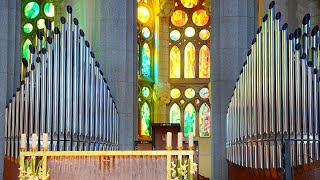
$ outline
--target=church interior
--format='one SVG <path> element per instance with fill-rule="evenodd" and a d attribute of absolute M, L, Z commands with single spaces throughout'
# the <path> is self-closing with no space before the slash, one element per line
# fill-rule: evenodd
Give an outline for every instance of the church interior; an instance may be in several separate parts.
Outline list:
<path fill-rule="evenodd" d="M 176 180 L 199 179 L 316 179 L 320 174 L 320 105 L 320 83 L 319 78 L 320 58 L 319 28 L 320 16 L 320 0 L 112 0 L 0 0 L 0 80 L 2 89 L 0 93 L 0 179 L 130 179 L 134 180 L 172 179 Z"/>

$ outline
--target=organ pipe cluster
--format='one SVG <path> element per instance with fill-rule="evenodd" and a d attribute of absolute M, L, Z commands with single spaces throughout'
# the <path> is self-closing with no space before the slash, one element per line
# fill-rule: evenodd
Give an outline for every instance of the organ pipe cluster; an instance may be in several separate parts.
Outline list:
<path fill-rule="evenodd" d="M 59 30 L 56 26 L 52 32 L 50 20 L 46 20 L 45 36 L 41 31 L 37 31 L 36 36 L 36 46 L 30 46 L 30 54 L 29 61 L 23 60 L 23 67 L 24 77 L 16 91 L 13 95 L 5 109 L 5 154 L 13 158 L 17 158 L 19 153 L 20 143 L 20 134 L 26 134 L 27 138 L 27 148 L 30 149 L 31 143 L 31 135 L 34 133 L 38 134 L 38 149 L 40 150 L 43 133 L 48 133 L 49 137 L 49 150 L 57 151 L 108 150 L 117 150 L 119 141 L 119 116 L 109 88 L 93 52 L 90 49 L 89 42 L 85 40 L 85 36 L 83 30 L 79 29 L 79 24 L 76 18 L 72 19 L 72 9 L 69 5 L 67 8 L 67 22 L 65 17 L 61 17 L 61 26 Z"/>
<path fill-rule="evenodd" d="M 283 164 L 282 159 L 282 148 L 286 140 L 290 141 L 290 154 L 292 165 L 297 166 L 311 163 L 315 160 L 319 160 L 320 146 L 318 142 L 320 129 L 319 122 L 319 113 L 320 109 L 319 104 L 320 91 L 319 74 L 319 27 L 317 26 L 310 28 L 310 14 L 304 16 L 301 27 L 296 29 L 293 33 L 289 33 L 287 23 L 282 24 L 281 13 L 279 12 L 275 14 L 274 2 L 270 2 L 268 12 L 263 19 L 262 25 L 258 30 L 251 46 L 233 92 L 226 117 L 227 129 L 227 141 L 226 145 L 227 153 L 227 159 L 231 162 L 245 167 L 266 169 L 271 168 L 282 168 Z"/>

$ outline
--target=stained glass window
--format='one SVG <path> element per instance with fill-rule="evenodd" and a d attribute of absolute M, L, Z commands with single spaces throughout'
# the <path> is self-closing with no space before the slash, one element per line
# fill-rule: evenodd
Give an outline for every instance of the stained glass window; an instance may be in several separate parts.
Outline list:
<path fill-rule="evenodd" d="M 21 8 L 23 12 L 23 14 L 21 17 L 22 28 L 21 47 L 22 57 L 28 60 L 29 58 L 29 45 L 34 44 L 35 44 L 35 31 L 41 29 L 41 30 L 45 28 L 45 19 L 49 19 L 52 24 L 52 31 L 54 27 L 54 21 L 53 23 L 54 15 L 54 4 L 43 0 L 26 0 L 21 3 L 22 7 Z M 44 47 L 45 43 L 43 41 L 42 46 Z"/>
<path fill-rule="evenodd" d="M 178 47 L 176 46 L 175 46 L 171 48 L 170 53 L 170 78 L 180 78 L 180 51 Z"/>
<path fill-rule="evenodd" d="M 208 84 L 210 80 L 210 40 L 211 36 L 210 31 L 210 17 L 207 13 L 205 5 L 206 5 L 206 0 L 175 0 L 175 9 L 173 14 L 170 19 L 169 26 L 169 54 L 170 58 L 168 75 L 171 86 L 170 113 L 173 106 L 180 106 L 183 131 L 185 136 L 187 136 L 189 132 L 193 132 L 196 136 L 205 137 L 210 137 L 210 104 Z M 171 119 L 171 114 L 169 118 Z M 200 123 L 200 118 L 202 119 Z"/>
<path fill-rule="evenodd" d="M 204 29 L 199 32 L 199 36 L 202 40 L 206 40 L 209 39 L 210 35 L 210 32 L 208 30 Z"/>
<path fill-rule="evenodd" d="M 207 24 L 209 20 L 209 16 L 205 13 L 207 12 L 203 10 L 198 10 L 194 12 L 192 16 L 192 20 L 195 25 L 199 26 L 203 26 Z"/>
<path fill-rule="evenodd" d="M 188 16 L 184 11 L 180 10 L 176 10 L 171 17 L 171 20 L 172 24 L 173 24 L 178 27 L 184 26 L 187 22 L 188 20 Z"/>
<path fill-rule="evenodd" d="M 200 137 L 209 137 L 210 135 L 210 108 L 208 104 L 204 103 L 203 103 L 200 108 L 199 111 L 199 133 Z"/>
<path fill-rule="evenodd" d="M 45 27 L 45 20 L 43 19 L 39 19 L 37 22 L 37 28 L 40 29 L 46 28 Z"/>
<path fill-rule="evenodd" d="M 148 87 L 143 87 L 141 91 L 142 92 L 142 96 L 147 98 L 148 96 L 149 98 L 150 92 L 150 91 Z"/>
<path fill-rule="evenodd" d="M 142 62 L 141 75 L 143 76 L 150 77 L 151 69 L 150 65 L 151 65 L 150 63 L 151 59 L 150 61 L 151 56 L 150 53 L 150 48 L 148 44 L 146 43 L 145 43 L 142 48 Z"/>
<path fill-rule="evenodd" d="M 150 109 L 149 105 L 145 102 L 144 102 L 141 108 L 141 135 L 148 136 L 150 136 Z"/>
<path fill-rule="evenodd" d="M 170 35 L 170 39 L 174 41 L 175 41 L 179 40 L 181 36 L 179 31 L 175 30 L 171 31 Z"/>
<path fill-rule="evenodd" d="M 39 14 L 40 10 L 39 4 L 35 2 L 29 2 L 24 8 L 24 14 L 28 19 L 32 19 L 36 18 Z"/>
<path fill-rule="evenodd" d="M 171 97 L 174 99 L 176 99 L 180 97 L 181 93 L 179 89 L 177 88 L 175 88 L 171 90 Z"/>
<path fill-rule="evenodd" d="M 184 53 L 184 77 L 187 78 L 195 78 L 195 49 L 194 45 L 190 42 L 186 45 Z"/>
<path fill-rule="evenodd" d="M 32 32 L 33 28 L 33 25 L 30 23 L 26 23 L 23 27 L 23 31 L 28 34 Z"/>
<path fill-rule="evenodd" d="M 175 103 L 171 106 L 170 111 L 170 123 L 180 123 L 181 115 L 180 107 Z"/>
<path fill-rule="evenodd" d="M 142 23 L 147 23 L 149 21 L 150 17 L 150 13 L 148 9 L 144 6 L 139 6 L 138 9 L 138 20 Z"/>
<path fill-rule="evenodd" d="M 54 5 L 52 3 L 46 2 L 48 3 L 45 3 L 44 7 L 44 11 L 45 15 L 49 17 L 53 17 L 54 15 Z"/>
<path fill-rule="evenodd" d="M 22 54 L 23 58 L 26 58 L 24 59 L 29 60 L 30 53 L 29 50 L 29 46 L 32 44 L 30 39 L 26 39 L 23 45 L 23 53 Z"/>
<path fill-rule="evenodd" d="M 145 26 L 142 30 L 142 36 L 145 38 L 149 38 L 150 36 L 150 30 L 146 27 Z"/>
<path fill-rule="evenodd" d="M 199 92 L 200 97 L 204 99 L 207 99 L 209 96 L 209 89 L 207 88 L 202 88 Z"/>
<path fill-rule="evenodd" d="M 191 88 L 189 88 L 185 90 L 185 96 L 189 99 L 193 98 L 195 95 L 195 90 Z"/>
<path fill-rule="evenodd" d="M 199 55 L 199 78 L 209 78 L 210 76 L 210 52 L 209 48 L 205 45 L 203 45 L 200 50 Z"/>
<path fill-rule="evenodd" d="M 150 125 L 153 120 L 154 104 L 153 95 L 154 75 L 154 65 L 155 37 L 155 18 L 153 18 L 155 14 L 153 7 L 153 2 L 149 0 L 139 0 L 137 8 L 137 32 L 138 36 L 137 41 L 137 62 L 139 66 L 138 69 L 138 84 L 139 86 L 138 91 L 139 127 L 138 138 L 141 140 L 145 140 L 149 138 L 151 134 L 150 129 Z"/>
<path fill-rule="evenodd" d="M 185 107 L 184 114 L 184 136 L 187 137 L 191 131 L 192 132 L 193 132 L 195 136 L 195 128 L 196 112 L 194 106 L 190 103 Z"/>
<path fill-rule="evenodd" d="M 185 30 L 185 35 L 188 37 L 193 37 L 195 33 L 195 29 L 192 27 L 187 27 Z"/>
<path fill-rule="evenodd" d="M 198 3 L 199 0 L 181 0 L 182 5 L 187 8 L 191 8 L 195 7 Z"/>

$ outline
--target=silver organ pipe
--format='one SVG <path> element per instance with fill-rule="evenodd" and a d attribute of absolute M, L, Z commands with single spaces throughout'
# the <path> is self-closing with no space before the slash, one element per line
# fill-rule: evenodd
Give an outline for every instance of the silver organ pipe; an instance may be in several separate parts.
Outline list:
<path fill-rule="evenodd" d="M 61 16 L 61 29 L 55 27 L 52 32 L 50 21 L 46 20 L 46 28 L 44 32 L 38 30 L 36 33 L 36 45 L 29 47 L 30 54 L 29 61 L 22 59 L 23 66 L 22 67 L 23 78 L 19 86 L 8 103 L 5 109 L 5 156 L 18 159 L 21 140 L 21 134 L 26 134 L 27 141 L 26 148 L 31 150 L 31 135 L 36 132 L 38 139 L 38 150 L 42 149 L 42 133 L 48 133 L 49 141 L 47 149 L 55 151 L 72 150 L 76 151 L 89 150 L 103 150 L 118 149 L 119 137 L 119 115 L 112 97 L 106 80 L 97 60 L 95 58 L 94 53 L 90 51 L 90 44 L 85 39 L 83 30 L 79 29 L 79 22 L 76 18 L 72 19 L 72 9 L 70 5 L 67 8 L 67 19 Z"/>
<path fill-rule="evenodd" d="M 275 13 L 275 3 L 271 2 L 269 6 L 268 14 L 263 17 L 262 25 L 258 30 L 256 36 L 253 40 L 245 62 L 238 77 L 227 111 L 226 119 L 227 135 L 226 149 L 228 161 L 241 166 L 258 169 L 283 168 L 283 157 L 284 142 L 290 142 L 290 160 L 292 166 L 298 166 L 312 163 L 320 158 L 319 128 L 319 115 L 320 109 L 319 105 L 320 95 L 319 69 L 320 59 L 319 53 L 320 49 L 319 42 L 319 26 L 314 26 L 311 31 L 310 23 L 311 21 L 309 13 L 303 18 L 301 28 L 297 28 L 294 32 L 290 33 L 289 32 L 287 23 L 282 24 L 282 20 L 281 13 Z"/>

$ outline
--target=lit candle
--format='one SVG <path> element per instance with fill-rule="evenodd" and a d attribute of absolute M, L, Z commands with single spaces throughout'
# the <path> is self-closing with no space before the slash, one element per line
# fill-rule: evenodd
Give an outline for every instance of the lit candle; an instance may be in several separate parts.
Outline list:
<path fill-rule="evenodd" d="M 178 132 L 178 145 L 176 145 L 181 147 L 182 145 L 182 141 L 183 137 L 182 132 Z"/>
<path fill-rule="evenodd" d="M 193 132 L 189 132 L 189 140 L 188 144 L 189 142 L 189 147 L 193 147 L 194 142 L 193 137 L 194 139 L 193 134 Z"/>
<path fill-rule="evenodd" d="M 37 143 L 38 139 L 37 134 L 33 133 L 35 134 L 32 134 L 32 148 L 37 148 Z"/>
<path fill-rule="evenodd" d="M 167 147 L 171 147 L 172 145 L 172 132 L 167 132 L 167 134 L 166 139 L 167 137 L 166 141 L 166 145 Z"/>
<path fill-rule="evenodd" d="M 48 134 L 47 133 L 43 133 L 43 148 L 48 148 Z"/>
<path fill-rule="evenodd" d="M 23 148 L 26 148 L 26 134 L 21 134 L 21 146 L 19 147 Z"/>

